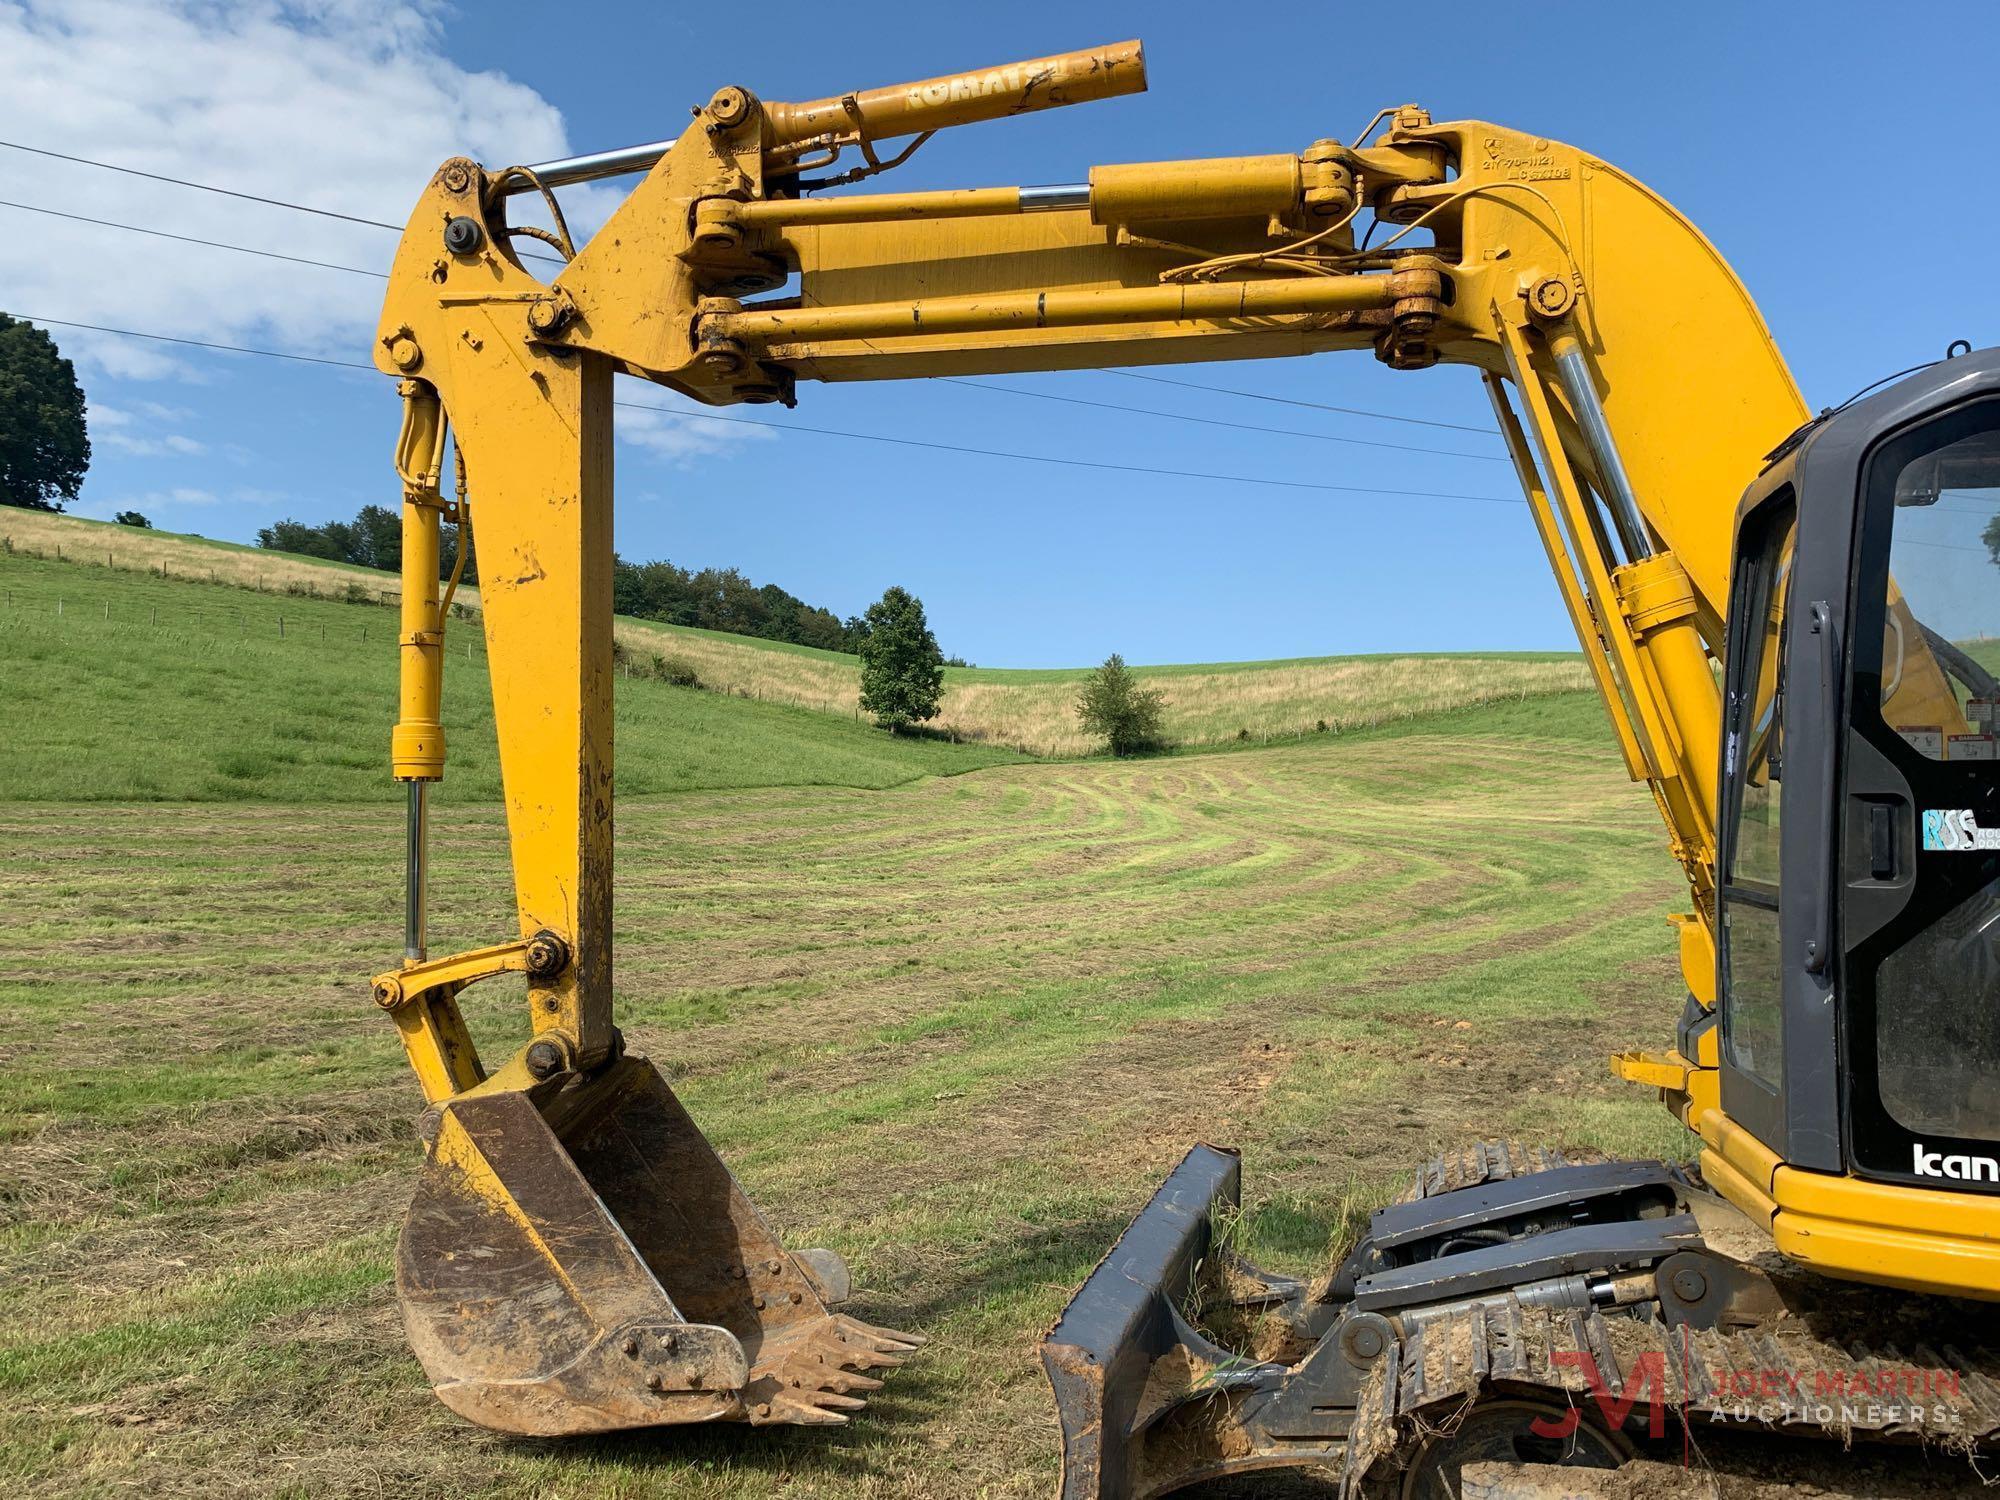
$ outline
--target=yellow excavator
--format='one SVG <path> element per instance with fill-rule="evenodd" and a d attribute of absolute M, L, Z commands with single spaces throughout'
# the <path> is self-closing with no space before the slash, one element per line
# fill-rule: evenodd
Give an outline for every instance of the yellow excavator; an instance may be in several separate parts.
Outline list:
<path fill-rule="evenodd" d="M 847 1315 L 848 1275 L 833 1254 L 784 1248 L 650 1062 L 626 1051 L 612 1018 L 612 376 L 627 373 L 704 403 L 793 402 L 798 384 L 1367 352 L 1394 371 L 1476 367 L 1629 774 L 1651 788 L 1690 896 L 1676 927 L 1688 999 L 1669 1048 L 1615 1058 L 1621 1076 L 1655 1091 L 1701 1143 L 1695 1162 L 1609 1161 L 1491 1142 L 1430 1164 L 1406 1199 L 1376 1212 L 1350 1254 L 1310 1284 L 1262 1273 L 1216 1233 L 1240 1191 L 1236 1156 L 1197 1144 L 1075 1297 L 1042 1348 L 1062 1427 L 1064 1497 L 1153 1497 L 1214 1476 L 1293 1466 L 1336 1477 L 1345 1494 L 1458 1495 L 1470 1465 L 1616 1467 L 1649 1412 L 1688 1426 L 1742 1415 L 1740 1371 L 1760 1372 L 1752 1420 L 1770 1428 L 1977 1448 L 2000 1429 L 2000 1391 L 1965 1299 L 2000 1299 L 2000 686 L 1994 679 L 1995 574 L 1952 573 L 1950 517 L 2000 486 L 2000 352 L 1962 350 L 1840 410 L 1810 413 L 1745 288 L 1702 234 L 1639 181 L 1579 149 L 1509 128 L 1386 108 L 1360 137 L 1262 156 L 1097 167 L 1080 183 L 881 194 L 829 192 L 893 169 L 945 127 L 1137 92 L 1146 80 L 1137 42 L 792 105 L 722 87 L 674 140 L 525 168 L 446 160 L 421 192 L 396 255 L 374 357 L 400 387 L 405 531 L 400 712 L 391 754 L 409 795 L 406 956 L 374 983 L 429 1100 L 426 1161 L 396 1257 L 408 1338 L 441 1399 L 478 1424 L 543 1436 L 687 1422 L 838 1423 L 922 1340 Z M 489 949 L 432 958 L 424 938 L 427 789 L 443 775 L 441 522 L 474 523 L 520 930 Z M 490 1070 L 476 1053 L 456 999 L 466 985 L 524 973 L 532 1025 L 517 1052 Z M 557 189 L 643 173 L 601 230 L 575 243 Z M 1921 278 L 1877 275 L 1857 295 L 1917 297 Z M 546 206 L 546 227 L 509 217 L 523 197 Z"/>

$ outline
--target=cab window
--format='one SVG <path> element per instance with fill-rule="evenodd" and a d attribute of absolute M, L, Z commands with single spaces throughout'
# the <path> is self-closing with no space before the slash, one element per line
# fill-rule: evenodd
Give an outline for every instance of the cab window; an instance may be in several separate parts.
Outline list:
<path fill-rule="evenodd" d="M 1796 496 L 1786 487 L 1745 520 L 1739 555 L 1726 708 L 1726 775 L 1729 841 L 1720 899 L 1723 995 L 1723 1041 L 1734 1066 L 1775 1087 L 1780 1075 L 1782 968 L 1779 920 L 1781 877 L 1781 795 L 1785 757 L 1783 714 L 1787 662 L 1786 629 L 1797 526 Z"/>

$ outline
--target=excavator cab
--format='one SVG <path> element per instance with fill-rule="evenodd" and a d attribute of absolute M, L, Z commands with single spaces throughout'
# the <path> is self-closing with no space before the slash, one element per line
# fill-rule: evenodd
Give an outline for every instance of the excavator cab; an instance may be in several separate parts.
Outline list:
<path fill-rule="evenodd" d="M 1946 1291 L 1963 1288 L 1966 1265 L 1985 1262 L 1984 1289 L 2000 1296 L 2000 1278 L 1985 1247 L 2000 1223 L 2000 1030 L 1991 1007 L 2000 990 L 2000 450 L 2000 353 L 1984 351 L 1945 361 L 1815 423 L 1787 444 L 1744 499 L 1739 521 L 1725 700 L 1724 807 L 1719 841 L 1720 1007 L 1685 1018 L 1678 1049 L 1692 1059 L 1717 1027 L 1721 1112 L 1785 1165 L 1760 1173 L 1747 1148 L 1718 1153 L 1770 1207 L 1779 1235 L 1808 1266 Z"/>

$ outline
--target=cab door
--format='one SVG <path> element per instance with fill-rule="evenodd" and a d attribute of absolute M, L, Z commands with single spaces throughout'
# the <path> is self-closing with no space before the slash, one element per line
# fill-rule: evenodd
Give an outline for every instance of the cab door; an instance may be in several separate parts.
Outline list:
<path fill-rule="evenodd" d="M 1787 1056 L 1785 915 L 1805 877 L 1784 858 L 1784 829 L 1799 813 L 1794 795 L 1787 813 L 1787 775 L 1792 753 L 1788 725 L 1794 630 L 1791 624 L 1800 509 L 1791 484 L 1776 489 L 1744 515 L 1738 531 L 1726 657 L 1723 774 L 1725 793 L 1719 851 L 1718 934 L 1722 1106 L 1729 1117 L 1774 1151 L 1784 1154 Z"/>
<path fill-rule="evenodd" d="M 1881 442 L 1861 467 L 1841 796 L 1837 810 L 1840 950 L 1838 984 L 1846 1083 L 1845 1120 L 1851 1168 L 1861 1175 L 1928 1186 L 2000 1192 L 2000 757 L 2000 398 L 1989 396 L 1950 407 Z"/>

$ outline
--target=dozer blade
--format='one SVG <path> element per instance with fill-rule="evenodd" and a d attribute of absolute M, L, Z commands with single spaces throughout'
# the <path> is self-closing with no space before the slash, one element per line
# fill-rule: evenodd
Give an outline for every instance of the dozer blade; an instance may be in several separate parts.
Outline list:
<path fill-rule="evenodd" d="M 1055 1396 L 1063 1437 L 1061 1500 L 1120 1500 L 1154 1490 L 1143 1442 L 1147 1422 L 1187 1393 L 1186 1381 L 1160 1378 L 1173 1370 L 1191 1378 L 1227 1366 L 1235 1358 L 1197 1334 L 1180 1315 L 1210 1247 L 1215 1210 L 1239 1204 L 1241 1163 L 1235 1153 L 1199 1144 L 1186 1155 L 1079 1290 L 1042 1343 L 1042 1361 Z"/>
<path fill-rule="evenodd" d="M 880 1383 L 864 1372 L 900 1364 L 922 1339 L 872 1327 L 828 1309 L 847 1297 L 846 1270 L 830 1251 L 787 1253 L 651 1063 L 627 1056 L 589 1079 L 573 1080 L 540 1104 L 522 1092 L 472 1093 L 447 1102 L 398 1245 L 396 1283 L 411 1344 L 442 1401 L 467 1419 L 512 1434 L 547 1436 L 686 1422 L 839 1423 Z"/>

